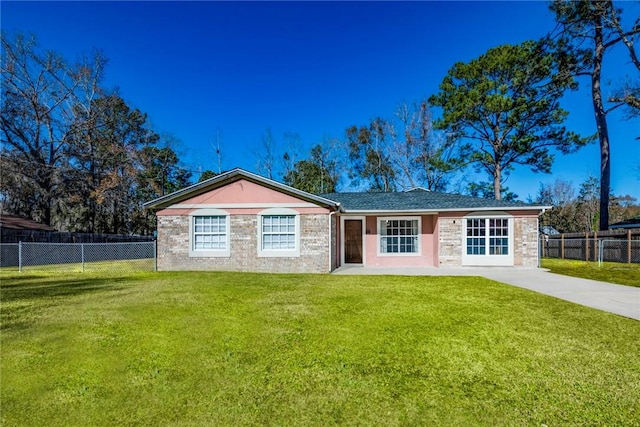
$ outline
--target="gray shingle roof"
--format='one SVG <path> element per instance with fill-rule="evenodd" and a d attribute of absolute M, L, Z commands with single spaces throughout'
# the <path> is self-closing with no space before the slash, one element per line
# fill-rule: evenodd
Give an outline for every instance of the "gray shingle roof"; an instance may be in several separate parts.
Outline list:
<path fill-rule="evenodd" d="M 546 206 L 534 205 L 518 201 L 505 201 L 479 198 L 455 194 L 426 191 L 418 189 L 406 192 L 380 192 L 336 193 L 320 194 L 321 197 L 340 203 L 345 211 L 413 211 L 422 210 L 429 211 L 481 209 L 479 210 L 512 208 L 519 209 L 539 209 Z"/>
<path fill-rule="evenodd" d="M 640 216 L 637 216 L 637 217 L 622 221 L 612 224 L 610 224 L 609 228 L 614 229 L 623 229 L 640 228 Z"/>
<path fill-rule="evenodd" d="M 347 212 L 396 212 L 474 210 L 541 209 L 550 207 L 533 205 L 522 202 L 499 201 L 446 193 L 432 192 L 419 188 L 404 192 L 378 192 L 334 193 L 314 195 L 237 168 L 204 181 L 148 202 L 144 204 L 145 208 L 160 209 L 228 184 L 241 179 L 245 179 L 258 184 L 331 209 L 341 209 Z"/>

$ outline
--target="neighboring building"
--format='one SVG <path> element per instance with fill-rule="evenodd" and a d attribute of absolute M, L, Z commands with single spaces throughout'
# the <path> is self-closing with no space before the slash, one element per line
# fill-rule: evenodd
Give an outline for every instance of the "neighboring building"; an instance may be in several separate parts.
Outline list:
<path fill-rule="evenodd" d="M 615 223 L 610 225 L 608 229 L 640 229 L 640 216 L 633 218 Z"/>
<path fill-rule="evenodd" d="M 52 232 L 56 230 L 48 225 L 23 217 L 14 215 L 10 215 L 2 214 L 0 217 L 0 228 L 6 229 L 25 230 L 50 231 Z"/>
<path fill-rule="evenodd" d="M 45 235 L 56 231 L 54 228 L 50 226 L 21 216 L 1 214 L 0 217 L 0 243 L 16 243 L 20 241 L 34 241 L 34 235 Z"/>
<path fill-rule="evenodd" d="M 540 228 L 540 232 L 545 235 L 557 235 L 561 234 L 560 232 L 556 230 L 553 226 L 547 225 L 545 225 Z"/>
<path fill-rule="evenodd" d="M 158 235 L 158 270 L 224 270 L 270 272 L 330 272 L 342 265 L 350 264 L 385 267 L 538 266 L 538 217 L 548 206 L 531 205 L 520 202 L 498 201 L 415 189 L 407 192 L 381 193 L 340 193 L 313 195 L 240 169 L 236 169 L 147 203 L 145 207 L 156 210 Z"/>

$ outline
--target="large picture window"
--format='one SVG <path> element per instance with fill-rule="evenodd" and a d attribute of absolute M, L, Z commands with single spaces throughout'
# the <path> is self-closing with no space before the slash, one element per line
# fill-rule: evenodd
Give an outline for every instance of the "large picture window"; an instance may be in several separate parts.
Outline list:
<path fill-rule="evenodd" d="M 514 260 L 513 239 L 513 217 L 505 212 L 479 212 L 468 215 L 462 222 L 462 265 L 491 266 L 502 266 L 513 265 Z"/>
<path fill-rule="evenodd" d="M 486 255 L 488 247 L 488 255 L 509 255 L 509 220 L 506 218 L 475 218 L 473 219 L 467 219 L 466 228 L 466 251 L 467 255 Z"/>
<path fill-rule="evenodd" d="M 420 222 L 418 218 L 379 218 L 379 254 L 420 254 L 419 239 L 419 234 Z"/>

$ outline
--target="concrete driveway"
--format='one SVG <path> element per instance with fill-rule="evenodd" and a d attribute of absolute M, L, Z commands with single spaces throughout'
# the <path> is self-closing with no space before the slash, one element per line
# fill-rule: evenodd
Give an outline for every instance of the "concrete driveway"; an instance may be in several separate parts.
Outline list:
<path fill-rule="evenodd" d="M 421 275 L 444 276 L 479 276 L 583 305 L 630 318 L 640 320 L 640 288 L 613 284 L 555 274 L 551 273 L 544 269 L 532 268 L 386 268 L 376 268 L 353 266 L 342 266 L 332 274 L 389 275 Z"/>

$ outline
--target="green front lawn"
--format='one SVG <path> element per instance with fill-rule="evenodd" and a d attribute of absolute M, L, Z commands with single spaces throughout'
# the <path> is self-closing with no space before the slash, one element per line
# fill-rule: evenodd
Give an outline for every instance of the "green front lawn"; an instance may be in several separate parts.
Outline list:
<path fill-rule="evenodd" d="M 542 260 L 541 267 L 549 269 L 553 273 L 606 282 L 636 287 L 640 287 L 640 264 L 615 263 L 611 262 L 604 262 L 600 265 L 596 262 L 589 262 L 577 260 L 555 259 L 546 258 Z"/>
<path fill-rule="evenodd" d="M 8 426 L 95 425 L 233 425 L 502 425 L 506 426 L 611 425 L 640 425 L 640 322 L 480 278 L 239 274 L 235 273 L 148 273 L 125 276 L 3 274 L 0 278 L 1 303 L 0 424 Z"/>

